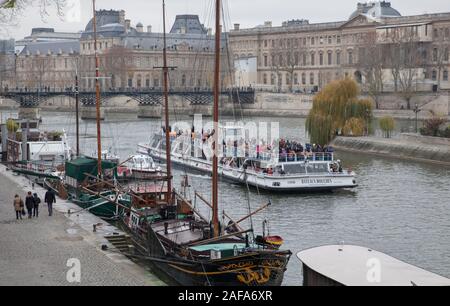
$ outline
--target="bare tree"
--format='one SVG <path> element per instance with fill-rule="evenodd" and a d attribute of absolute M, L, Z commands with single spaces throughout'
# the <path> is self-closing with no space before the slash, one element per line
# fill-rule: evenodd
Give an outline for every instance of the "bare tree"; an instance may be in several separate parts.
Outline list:
<path fill-rule="evenodd" d="M 30 7 L 39 7 L 40 17 L 44 20 L 50 15 L 49 10 L 55 7 L 57 16 L 62 18 L 64 15 L 64 9 L 66 6 L 66 0 L 0 0 L 0 33 L 6 31 L 11 27 L 16 26 L 24 10 Z"/>
<path fill-rule="evenodd" d="M 104 60 L 102 61 L 103 65 L 102 69 L 107 76 L 111 76 L 112 88 L 119 84 L 114 84 L 119 77 L 120 87 L 126 87 L 126 81 L 128 73 L 135 68 L 132 62 L 133 56 L 132 51 L 122 46 L 113 46 L 106 51 L 103 55 Z"/>
<path fill-rule="evenodd" d="M 365 80 L 364 87 L 368 94 L 375 102 L 377 110 L 379 107 L 379 96 L 383 91 L 384 78 L 383 69 L 383 45 L 378 43 L 376 32 L 370 32 L 362 37 L 359 50 L 359 57 L 358 66 L 363 75 Z"/>
<path fill-rule="evenodd" d="M 417 80 L 419 67 L 423 67 L 424 62 L 417 33 L 415 31 L 414 27 L 405 27 L 401 28 L 392 29 L 386 36 L 386 40 L 389 44 L 386 60 L 391 70 L 395 86 L 395 91 L 406 100 L 408 109 L 411 109 L 411 99 L 417 90 L 415 86 Z"/>
<path fill-rule="evenodd" d="M 439 91 L 442 79 L 441 78 L 443 70 L 447 67 L 449 59 L 450 39 L 450 33 L 444 31 L 444 29 L 441 29 L 436 32 L 438 36 L 436 37 L 432 46 L 432 65 L 437 71 L 437 87 Z"/>

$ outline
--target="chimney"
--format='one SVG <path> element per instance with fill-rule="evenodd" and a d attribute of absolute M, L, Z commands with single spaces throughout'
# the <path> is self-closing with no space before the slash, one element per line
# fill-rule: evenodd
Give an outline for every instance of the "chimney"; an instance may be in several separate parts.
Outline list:
<path fill-rule="evenodd" d="M 131 21 L 130 19 L 126 19 L 125 22 L 125 28 L 127 32 L 130 30 L 131 25 Z"/>
<path fill-rule="evenodd" d="M 123 25 L 125 25 L 125 12 L 126 11 L 122 10 L 120 11 L 119 12 L 119 23 Z"/>
<path fill-rule="evenodd" d="M 240 24 L 236 23 L 234 25 L 234 29 L 235 31 L 239 31 L 240 29 Z"/>
<path fill-rule="evenodd" d="M 143 31 L 143 24 L 139 22 L 136 26 L 136 28 L 137 32 L 142 33 Z"/>
<path fill-rule="evenodd" d="M 208 28 L 208 36 L 212 36 L 212 28 Z"/>
<path fill-rule="evenodd" d="M 148 33 L 152 33 L 152 26 L 150 25 L 147 26 L 147 31 Z"/>
<path fill-rule="evenodd" d="M 272 21 L 266 21 L 264 24 L 265 27 L 272 27 Z"/>

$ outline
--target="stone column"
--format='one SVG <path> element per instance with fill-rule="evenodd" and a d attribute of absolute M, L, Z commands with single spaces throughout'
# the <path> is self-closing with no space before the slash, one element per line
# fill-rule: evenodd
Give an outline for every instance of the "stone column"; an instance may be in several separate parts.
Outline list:
<path fill-rule="evenodd" d="M 138 108 L 138 118 L 156 118 L 158 119 L 162 117 L 162 106 L 160 105 L 139 105 Z"/>
<path fill-rule="evenodd" d="M 82 105 L 80 108 L 80 118 L 83 120 L 96 120 L 97 116 L 96 112 L 96 108 L 95 105 L 87 105 L 89 106 Z M 100 106 L 100 120 L 104 120 L 105 118 L 105 111 L 103 106 Z"/>
<path fill-rule="evenodd" d="M 40 109 L 39 107 L 19 107 L 19 110 L 18 115 L 19 119 L 28 120 L 41 120 Z"/>

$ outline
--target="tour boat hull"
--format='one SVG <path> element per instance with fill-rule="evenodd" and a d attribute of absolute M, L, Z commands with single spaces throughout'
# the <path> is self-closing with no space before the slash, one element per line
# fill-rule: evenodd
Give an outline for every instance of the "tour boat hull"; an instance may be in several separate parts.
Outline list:
<path fill-rule="evenodd" d="M 274 175 L 270 175 L 248 171 L 241 168 L 234 168 L 220 165 L 218 171 L 220 176 L 227 180 L 237 183 L 246 185 L 271 192 L 313 192 L 330 191 L 340 189 L 348 189 L 357 187 L 355 176 L 353 173 L 342 173 L 311 175 L 295 175 L 288 176 Z M 208 174 L 212 173 L 211 162 L 197 158 L 182 158 L 172 153 L 172 162 L 177 165 L 187 169 L 193 170 Z M 140 144 L 139 152 L 148 154 L 155 160 L 165 161 L 165 153 Z"/>

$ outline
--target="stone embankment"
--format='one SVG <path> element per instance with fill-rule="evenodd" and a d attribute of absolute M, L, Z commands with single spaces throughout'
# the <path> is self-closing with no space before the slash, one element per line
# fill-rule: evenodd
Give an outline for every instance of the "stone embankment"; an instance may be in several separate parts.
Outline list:
<path fill-rule="evenodd" d="M 450 139 L 435 137 L 422 136 L 415 134 L 401 134 L 399 138 L 391 139 L 372 137 L 338 137 L 333 141 L 332 145 L 338 150 L 362 153 L 372 154 L 380 156 L 392 157 L 411 160 L 440 164 L 450 166 Z"/>

